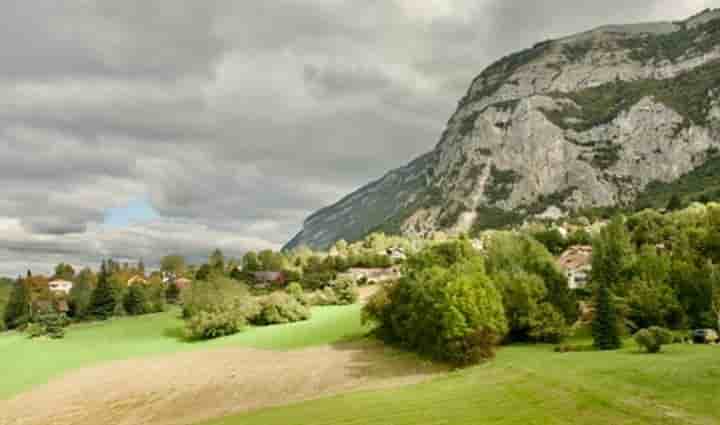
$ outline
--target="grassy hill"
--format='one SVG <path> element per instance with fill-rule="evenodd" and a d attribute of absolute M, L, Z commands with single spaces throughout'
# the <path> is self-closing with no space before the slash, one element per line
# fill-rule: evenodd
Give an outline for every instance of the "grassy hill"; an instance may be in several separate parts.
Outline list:
<path fill-rule="evenodd" d="M 554 353 L 549 346 L 513 346 L 502 349 L 496 361 L 489 364 L 453 373 L 443 378 L 413 386 L 396 389 L 349 394 L 277 408 L 272 408 L 209 422 L 202 425 L 320 425 L 350 424 L 397 425 L 444 424 L 453 425 L 498 424 L 507 425 L 590 424 L 594 425 L 715 424 L 720 423 L 720 391 L 717 385 L 720 375 L 720 347 L 681 345 L 670 346 L 660 355 L 639 354 L 629 341 L 626 349 L 615 352 Z"/>
<path fill-rule="evenodd" d="M 309 321 L 277 326 L 248 329 L 244 332 L 228 337 L 212 341 L 189 343 L 182 338 L 182 321 L 177 310 L 148 316 L 119 318 L 106 322 L 82 324 L 70 327 L 66 337 L 61 340 L 29 340 L 24 335 L 12 332 L 0 335 L 0 364 L 12 364 L 12 368 L 3 371 L 0 381 L 0 401 L 40 384 L 67 371 L 110 361 L 193 350 L 204 350 L 231 346 L 284 350 L 325 344 L 360 337 L 365 331 L 360 322 L 359 305 L 343 307 L 320 307 L 313 309 L 313 318 Z"/>

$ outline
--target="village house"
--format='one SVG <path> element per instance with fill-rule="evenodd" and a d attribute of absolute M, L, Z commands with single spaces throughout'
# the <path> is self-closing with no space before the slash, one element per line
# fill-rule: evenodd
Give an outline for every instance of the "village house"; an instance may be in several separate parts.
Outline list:
<path fill-rule="evenodd" d="M 252 273 L 254 279 L 256 283 L 266 285 L 268 284 L 283 285 L 286 283 L 286 277 L 283 272 L 271 271 L 260 271 Z"/>
<path fill-rule="evenodd" d="M 577 245 L 569 248 L 560 256 L 557 262 L 559 266 L 567 276 L 568 282 L 569 289 L 578 289 L 585 288 L 587 285 L 591 269 L 592 247 L 585 245 Z"/>
<path fill-rule="evenodd" d="M 388 256 L 393 260 L 396 261 L 405 261 L 407 258 L 404 249 L 398 247 L 394 247 L 392 248 L 388 248 L 385 253 Z"/>
<path fill-rule="evenodd" d="M 64 280 L 53 280 L 48 283 L 48 287 L 51 292 L 58 293 L 62 293 L 69 294 L 73 286 L 73 282 L 68 281 Z"/>
<path fill-rule="evenodd" d="M 189 288 L 191 286 L 192 282 L 191 280 L 183 277 L 181 277 L 173 280 L 174 284 L 179 288 L 182 290 L 185 289 Z"/>
<path fill-rule="evenodd" d="M 369 283 L 379 283 L 399 279 L 401 275 L 399 267 L 390 267 L 388 268 L 350 268 L 347 272 L 339 274 L 339 277 L 347 277 L 355 281 L 365 280 Z"/>
<path fill-rule="evenodd" d="M 142 284 L 146 284 L 148 283 L 146 279 L 144 277 L 137 275 L 135 276 L 134 276 L 127 281 L 127 286 L 132 286 L 132 285 L 137 283 Z"/>

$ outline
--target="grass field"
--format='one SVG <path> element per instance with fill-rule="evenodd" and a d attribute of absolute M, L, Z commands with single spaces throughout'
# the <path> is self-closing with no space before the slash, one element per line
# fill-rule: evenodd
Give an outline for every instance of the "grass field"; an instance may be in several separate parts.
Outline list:
<path fill-rule="evenodd" d="M 191 350 L 200 350 L 234 346 L 285 350 L 325 344 L 358 337 L 365 332 L 360 323 L 359 305 L 343 307 L 324 307 L 314 308 L 312 320 L 293 324 L 249 329 L 233 336 L 207 342 L 188 343 L 182 339 L 182 320 L 178 318 L 179 310 L 174 310 L 160 314 L 137 317 L 120 318 L 105 322 L 81 324 L 70 327 L 65 338 L 61 340 L 29 340 L 23 334 L 11 333 L 0 334 L 0 364 L 10 367 L 3 368 L 0 381 L 0 401 L 40 384 L 67 371 L 110 361 Z"/>
<path fill-rule="evenodd" d="M 628 342 L 625 349 L 615 352 L 553 353 L 550 346 L 513 346 L 502 349 L 495 362 L 470 369 L 452 373 L 446 377 L 405 388 L 349 394 L 277 408 L 272 408 L 209 422 L 204 425 L 351 425 L 486 424 L 518 425 L 577 424 L 609 425 L 630 424 L 720 424 L 720 347 L 680 345 L 669 346 L 662 354 L 650 355 L 638 353 L 634 345 Z"/>

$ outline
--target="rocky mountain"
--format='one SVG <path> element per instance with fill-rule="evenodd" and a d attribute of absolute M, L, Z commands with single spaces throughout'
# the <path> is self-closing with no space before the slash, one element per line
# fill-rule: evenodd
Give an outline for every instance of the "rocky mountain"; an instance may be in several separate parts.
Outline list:
<path fill-rule="evenodd" d="M 500 59 L 474 79 L 434 150 L 308 217 L 301 232 L 285 248 L 303 245 L 324 249 L 339 239 L 356 240 L 373 231 L 425 233 L 437 230 L 470 231 L 516 223 L 529 216 L 555 216 L 586 207 L 608 207 L 633 204 L 639 199 L 649 200 L 673 190 L 687 190 L 687 182 L 704 182 L 692 173 L 720 174 L 720 162 L 714 157 L 720 150 L 720 10 L 707 10 L 684 21 L 602 27 L 565 38 L 541 42 L 531 48 Z"/>

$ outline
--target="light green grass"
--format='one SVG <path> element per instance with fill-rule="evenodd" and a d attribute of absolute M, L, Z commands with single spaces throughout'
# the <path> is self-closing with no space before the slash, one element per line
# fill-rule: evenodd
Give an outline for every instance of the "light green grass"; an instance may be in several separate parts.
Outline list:
<path fill-rule="evenodd" d="M 320 307 L 313 309 L 313 317 L 309 321 L 292 324 L 258 328 L 250 328 L 239 334 L 206 342 L 187 343 L 181 338 L 183 321 L 178 318 L 179 310 L 147 316 L 119 318 L 104 322 L 81 324 L 70 327 L 66 337 L 61 340 L 29 340 L 24 335 L 16 333 L 0 334 L 0 393 L 0 399 L 5 399 L 68 371 L 109 361 L 192 350 L 199 350 L 233 346 L 241 346 L 268 349 L 295 349 L 360 337 L 365 332 L 360 322 L 359 305 L 343 307 Z"/>
<path fill-rule="evenodd" d="M 626 349 L 616 352 L 554 353 L 549 346 L 513 346 L 502 349 L 497 359 L 489 364 L 454 373 L 433 381 L 404 388 L 349 394 L 210 421 L 205 425 L 441 425 L 465 425 L 492 424 L 513 425 L 584 424 L 593 425 L 720 424 L 720 347 L 677 345 L 667 347 L 664 353 L 655 355 L 640 354 L 629 341 Z"/>

